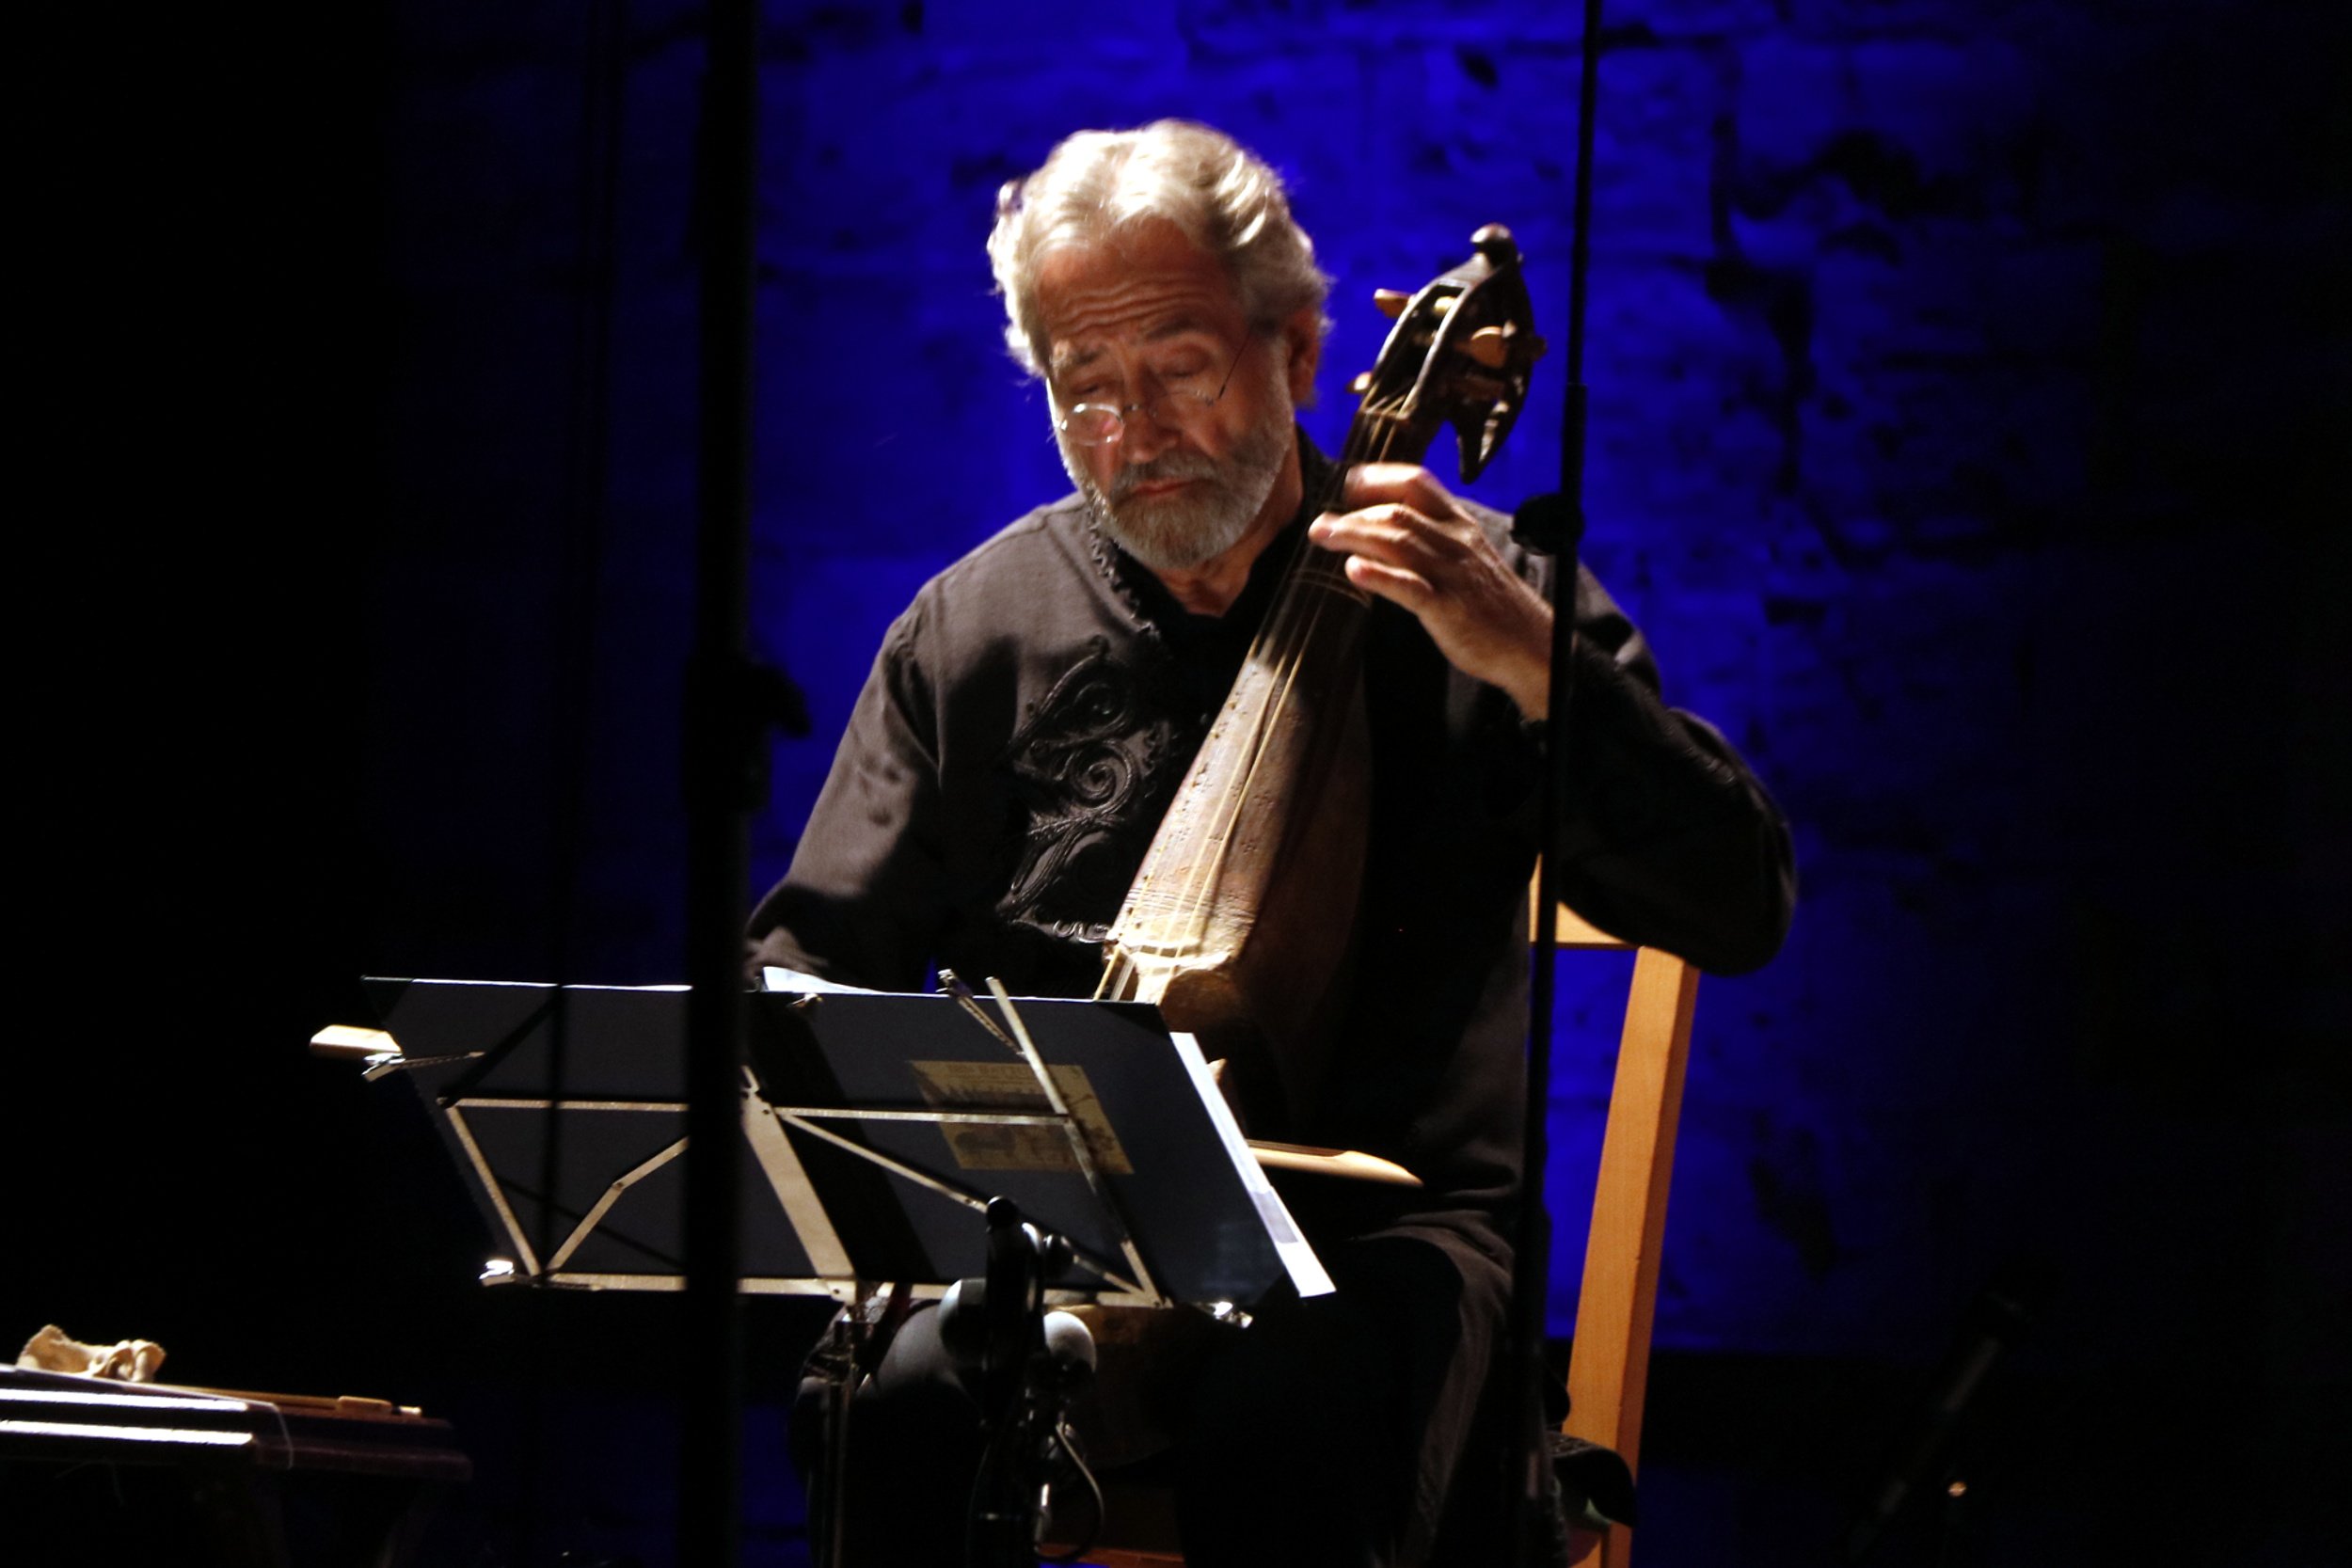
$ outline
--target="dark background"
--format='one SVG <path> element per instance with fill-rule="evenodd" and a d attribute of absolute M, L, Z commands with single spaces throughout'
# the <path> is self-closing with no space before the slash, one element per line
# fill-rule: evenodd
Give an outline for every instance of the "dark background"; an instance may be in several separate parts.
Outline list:
<path fill-rule="evenodd" d="M 1971 1420 L 1983 1561 L 2042 1563 L 2225 1535 L 2224 1561 L 2305 1563 L 2346 1532 L 2335 1479 L 2346 1381 L 2346 766 L 2347 267 L 2345 25 L 2331 7 L 1656 2 L 1613 8 L 1596 202 L 1591 561 L 1658 644 L 1670 693 L 1738 739 L 1795 819 L 1805 891 L 1788 952 L 1761 975 L 1703 987 L 1659 1328 L 1645 1562 L 1821 1562 L 1989 1281 L 2022 1268 L 2054 1284 Z M 675 697 L 691 605 L 696 9 L 650 2 L 483 8 L 412 0 L 215 22 L 127 20 L 41 41 L 22 187 L 17 612 L 20 951 L 0 1333 L 161 1339 L 179 1381 L 391 1396 L 457 1418 L 482 1478 L 446 1534 L 453 1560 L 667 1554 L 681 1327 L 668 1303 L 479 1292 L 465 1213 L 419 1131 L 300 1043 L 323 1022 L 359 1020 L 359 973 L 656 983 L 682 972 Z M 1281 166 L 1337 288 L 1318 436 L 1344 429 L 1340 385 L 1377 345 L 1368 290 L 1419 285 L 1495 218 L 1518 230 L 1554 342 L 1564 307 L 1577 51 L 1565 11 L 1529 5 L 1174 3 L 1097 18 L 1057 7 L 767 7 L 754 584 L 759 644 L 808 687 L 820 737 L 781 747 L 753 881 L 778 875 L 880 630 L 928 574 L 1061 485 L 1036 397 L 1004 359 L 981 251 L 993 191 L 1072 128 L 1184 113 L 1228 128 Z M 1609 973 L 1565 980 L 1553 1201 L 1572 1260 L 1607 1083 Z M 754 1308 L 752 1552 L 797 1552 L 776 1402 L 811 1322 L 773 1302 Z M 1504 505 L 1554 483 L 1558 362 L 1482 497 Z M 1573 1264 L 1555 1274 L 1554 1329 L 1572 1326 Z M 1925 1560 L 1925 1518 L 1887 1556 Z"/>

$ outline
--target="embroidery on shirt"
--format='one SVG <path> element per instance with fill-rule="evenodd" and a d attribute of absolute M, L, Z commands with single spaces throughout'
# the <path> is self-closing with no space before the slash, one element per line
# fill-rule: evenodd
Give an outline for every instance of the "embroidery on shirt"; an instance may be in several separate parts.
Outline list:
<path fill-rule="evenodd" d="M 1174 784 L 1169 759 L 1181 750 L 1178 725 L 1145 701 L 1133 670 L 1110 657 L 1106 638 L 1090 639 L 1089 652 L 1031 708 L 1009 747 L 1007 762 L 1024 817 L 1015 870 L 997 907 L 1005 920 L 1043 929 L 1060 938 L 1099 942 L 1122 900 Z"/>

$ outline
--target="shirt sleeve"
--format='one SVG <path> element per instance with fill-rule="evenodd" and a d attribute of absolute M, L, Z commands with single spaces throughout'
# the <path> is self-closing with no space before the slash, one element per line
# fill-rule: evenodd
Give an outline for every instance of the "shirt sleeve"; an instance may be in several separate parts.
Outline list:
<path fill-rule="evenodd" d="M 937 705 L 919 654 L 930 594 L 924 594 L 895 623 L 883 641 L 785 879 L 759 902 L 748 928 L 746 968 L 755 985 L 765 965 L 781 964 L 843 983 L 898 991 L 919 990 L 944 917 L 946 868 L 941 816 Z"/>
<path fill-rule="evenodd" d="M 1590 573 L 1579 570 L 1567 798 L 1550 841 L 1565 901 L 1588 920 L 1621 939 L 1678 953 L 1710 973 L 1740 974 L 1758 968 L 1779 951 L 1792 913 L 1797 882 L 1788 825 L 1775 802 L 1728 741 L 1706 721 L 1662 704 L 1657 667 L 1640 632 Z"/>

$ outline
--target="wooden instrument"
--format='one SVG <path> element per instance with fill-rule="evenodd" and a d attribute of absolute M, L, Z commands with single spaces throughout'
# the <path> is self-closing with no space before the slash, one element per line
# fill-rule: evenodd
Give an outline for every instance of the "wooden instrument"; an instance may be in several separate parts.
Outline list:
<path fill-rule="evenodd" d="M 414 1560 L 431 1519 L 451 1488 L 469 1481 L 473 1467 L 446 1422 L 389 1402 L 353 1397 L 325 1398 L 194 1387 L 0 1367 L 0 1462 L 14 1481 L 5 1532 L 13 1561 L 48 1560 L 42 1544 L 73 1544 L 69 1561 L 151 1560 L 283 1563 L 331 1559 L 397 1568 Z"/>
<path fill-rule="evenodd" d="M 1359 653 L 1369 595 L 1345 578 L 1343 556 L 1301 543 L 1223 708 L 1164 818 L 1107 939 L 1101 998 L 1155 1002 L 1171 1027 L 1201 1036 L 1207 1053 L 1235 1062 L 1244 1103 L 1257 1108 L 1279 1094 L 1278 1120 L 1312 1102 L 1328 1058 L 1361 882 L 1369 806 L 1369 748 Z M 1513 236 L 1492 224 L 1472 236 L 1475 255 L 1410 295 L 1380 290 L 1375 300 L 1394 321 L 1375 367 L 1350 384 L 1362 400 L 1337 466 L 1310 513 L 1331 510 L 1348 467 L 1367 461 L 1420 462 L 1444 424 L 1456 426 L 1463 480 L 1474 479 L 1497 451 L 1523 405 L 1534 363 L 1542 352 Z"/>

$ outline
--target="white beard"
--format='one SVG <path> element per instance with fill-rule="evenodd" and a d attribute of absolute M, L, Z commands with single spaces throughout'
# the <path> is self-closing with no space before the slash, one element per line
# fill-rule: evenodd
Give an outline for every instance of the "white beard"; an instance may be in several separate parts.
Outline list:
<path fill-rule="evenodd" d="M 1057 436 L 1065 468 L 1090 504 L 1100 526 L 1112 541 L 1147 568 L 1163 573 L 1194 570 L 1234 546 L 1257 521 L 1289 454 L 1294 417 L 1279 356 L 1269 356 L 1268 385 L 1262 393 L 1265 416 L 1240 437 L 1230 457 L 1222 461 L 1197 451 L 1171 450 L 1152 461 L 1120 468 L 1107 494 L 1090 477 L 1080 451 L 1064 436 Z M 1146 498 L 1133 495 L 1137 486 L 1179 479 L 1200 481 L 1173 495 Z"/>

